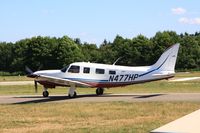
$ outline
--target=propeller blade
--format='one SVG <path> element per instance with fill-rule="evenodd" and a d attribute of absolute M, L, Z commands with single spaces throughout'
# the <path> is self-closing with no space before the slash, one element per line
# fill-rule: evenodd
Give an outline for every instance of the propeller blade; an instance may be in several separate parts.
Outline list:
<path fill-rule="evenodd" d="M 42 64 L 38 67 L 37 71 L 41 70 L 41 69 L 43 66 L 43 64 Z"/>
<path fill-rule="evenodd" d="M 34 72 L 27 66 L 25 66 L 25 69 L 28 74 L 32 74 Z"/>
<path fill-rule="evenodd" d="M 25 69 L 27 73 L 27 77 L 34 78 L 38 76 L 39 75 L 34 74 L 34 72 L 27 66 L 25 66 Z"/>
<path fill-rule="evenodd" d="M 35 89 L 35 93 L 39 92 L 38 91 L 37 81 L 34 80 Z"/>

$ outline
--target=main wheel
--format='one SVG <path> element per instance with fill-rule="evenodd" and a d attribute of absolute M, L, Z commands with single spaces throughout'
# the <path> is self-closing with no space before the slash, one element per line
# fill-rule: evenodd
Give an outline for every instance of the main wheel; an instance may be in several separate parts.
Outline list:
<path fill-rule="evenodd" d="M 48 97 L 49 96 L 49 92 L 47 91 L 43 91 L 43 97 Z"/>
<path fill-rule="evenodd" d="M 96 94 L 99 95 L 103 95 L 104 89 L 102 88 L 97 88 L 96 90 Z"/>
<path fill-rule="evenodd" d="M 77 94 L 75 90 L 73 95 L 68 94 L 69 98 L 74 98 L 78 95 Z"/>

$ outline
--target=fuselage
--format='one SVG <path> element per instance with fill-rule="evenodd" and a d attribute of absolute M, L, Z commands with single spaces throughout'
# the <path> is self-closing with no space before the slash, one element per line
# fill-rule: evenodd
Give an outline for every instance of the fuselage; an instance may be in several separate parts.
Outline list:
<path fill-rule="evenodd" d="M 172 71 L 162 72 L 161 75 L 156 75 L 154 74 L 158 74 L 158 69 L 160 68 L 155 68 L 151 66 L 130 67 L 128 66 L 111 65 L 94 63 L 84 62 L 77 62 L 69 65 L 60 70 L 52 70 L 38 71 L 33 74 L 42 75 L 43 75 L 65 79 L 76 81 L 83 83 L 89 84 L 92 87 L 104 87 L 102 88 L 109 87 L 113 87 L 122 86 L 139 83 L 144 82 L 153 81 L 162 79 L 166 79 L 170 78 L 174 76 L 174 71 Z M 44 85 L 46 84 L 51 85 L 51 81 L 44 81 L 40 80 L 38 82 Z M 65 86 L 65 85 L 61 83 L 57 84 L 54 83 L 53 85 L 58 86 Z"/>

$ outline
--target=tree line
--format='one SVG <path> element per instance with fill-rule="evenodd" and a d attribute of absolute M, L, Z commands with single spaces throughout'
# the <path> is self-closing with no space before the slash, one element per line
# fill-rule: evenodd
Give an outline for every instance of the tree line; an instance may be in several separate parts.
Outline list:
<path fill-rule="evenodd" d="M 67 36 L 59 37 L 61 38 L 51 37 L 45 37 L 39 36 L 25 39 L 18 41 L 14 43 L 8 42 L 0 42 L 0 71 L 7 72 L 11 73 L 16 72 L 24 74 L 25 70 L 25 66 L 29 66 L 34 71 L 41 69 L 59 69 L 73 62 L 77 62 L 81 61 L 111 64 L 118 58 L 121 57 L 122 59 L 117 62 L 118 65 L 137 66 L 150 65 L 154 63 L 167 48 L 176 43 L 180 43 L 180 48 L 177 61 L 176 68 L 178 70 L 200 70 L 200 32 L 196 32 L 195 34 L 187 34 L 189 33 L 178 34 L 173 31 L 166 31 L 162 32 L 157 32 L 154 37 L 148 38 L 143 35 L 139 35 L 130 39 L 117 35 L 113 41 L 114 42 L 109 42 L 105 39 L 99 47 L 95 44 L 92 44 L 85 42 L 83 44 L 79 38 L 72 39 Z"/>

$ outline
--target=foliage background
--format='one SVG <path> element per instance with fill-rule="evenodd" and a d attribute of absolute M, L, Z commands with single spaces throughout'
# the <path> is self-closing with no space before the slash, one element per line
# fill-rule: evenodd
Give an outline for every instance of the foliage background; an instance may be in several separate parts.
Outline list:
<path fill-rule="evenodd" d="M 154 64 L 164 50 L 176 43 L 180 43 L 181 45 L 178 56 L 176 68 L 178 70 L 200 70 L 200 32 L 196 32 L 195 34 L 190 34 L 186 33 L 182 34 L 178 34 L 173 31 L 165 31 L 161 32 L 157 32 L 154 37 L 150 38 L 140 35 L 131 39 L 125 38 L 119 35 L 116 36 L 113 42 L 109 42 L 105 39 L 99 47 L 95 44 L 90 44 L 86 42 L 82 43 L 79 38 L 72 39 L 67 36 L 64 36 L 60 38 L 52 37 L 43 37 L 39 36 L 25 39 L 18 41 L 14 43 L 8 42 L 0 42 L 0 68 L 1 74 L 6 73 L 24 74 L 25 70 L 25 66 L 28 66 L 35 71 L 39 69 L 59 69 L 71 63 L 80 61 L 101 63 L 112 64 L 118 57 L 124 57 L 116 64 L 121 65 L 136 66 L 149 65 Z"/>

